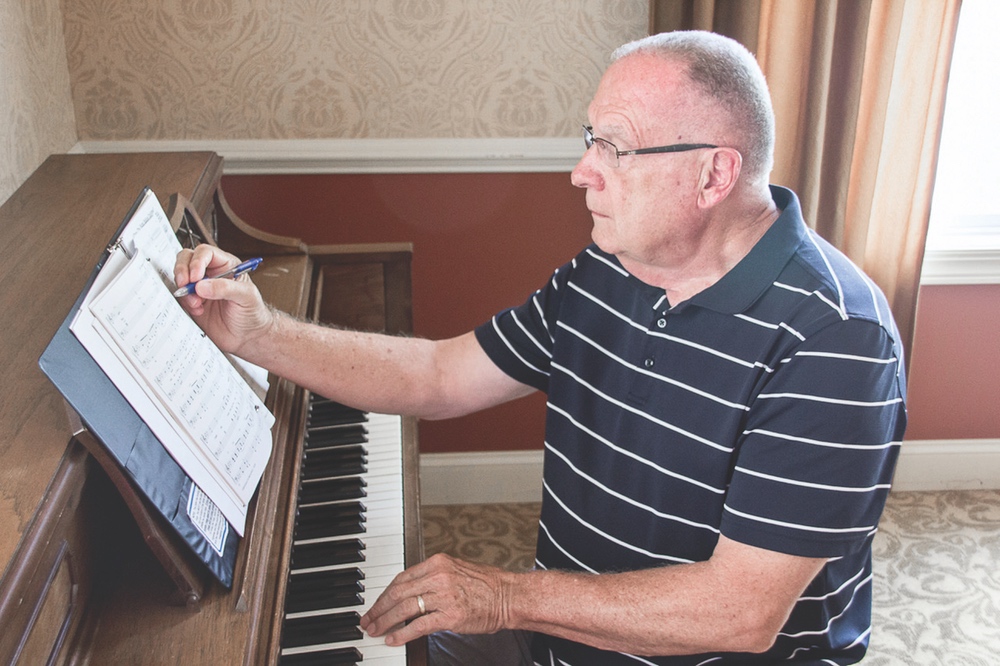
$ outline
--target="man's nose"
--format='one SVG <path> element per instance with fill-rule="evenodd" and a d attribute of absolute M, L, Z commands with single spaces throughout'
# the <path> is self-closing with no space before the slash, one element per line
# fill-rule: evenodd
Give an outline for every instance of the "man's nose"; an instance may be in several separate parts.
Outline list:
<path fill-rule="evenodd" d="M 600 169 L 599 168 L 600 162 L 597 158 L 597 150 L 587 149 L 584 153 L 576 165 L 571 173 L 571 182 L 574 186 L 584 188 L 595 188 L 599 189 L 603 188 L 604 180 Z"/>

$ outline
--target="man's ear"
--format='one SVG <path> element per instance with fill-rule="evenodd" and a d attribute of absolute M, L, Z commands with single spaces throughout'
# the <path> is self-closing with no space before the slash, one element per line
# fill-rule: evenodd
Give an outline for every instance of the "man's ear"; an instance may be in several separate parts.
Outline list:
<path fill-rule="evenodd" d="M 737 149 L 726 147 L 713 149 L 711 158 L 703 162 L 702 181 L 698 199 L 699 206 L 707 209 L 715 206 L 724 201 L 735 186 L 741 171 L 742 163 L 742 156 Z"/>

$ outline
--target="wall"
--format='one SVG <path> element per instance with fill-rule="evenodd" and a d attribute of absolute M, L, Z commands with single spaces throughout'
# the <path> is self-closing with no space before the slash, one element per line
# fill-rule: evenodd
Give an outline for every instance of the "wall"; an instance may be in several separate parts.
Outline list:
<path fill-rule="evenodd" d="M 910 417 L 907 439 L 915 440 L 1000 439 L 1000 307 L 1000 284 L 981 285 L 926 285 L 921 287 L 918 299 L 917 322 L 911 360 L 908 405 Z"/>
<path fill-rule="evenodd" d="M 648 18 L 648 0 L 557 0 L 549 3 L 520 0 L 347 0 L 327 3 L 313 0 L 132 0 L 64 0 L 69 63 L 81 140 L 144 139 L 291 139 L 345 137 L 529 137 L 576 136 L 585 117 L 586 105 L 612 47 L 645 34 Z"/>
<path fill-rule="evenodd" d="M 551 272 L 588 242 L 591 223 L 580 191 L 570 185 L 567 173 L 533 174 L 430 174 L 392 175 L 226 176 L 223 185 L 233 209 L 262 229 L 297 236 L 310 243 L 397 241 L 414 241 L 414 313 L 416 334 L 434 339 L 460 334 L 484 321 L 501 308 L 521 303 Z M 1000 439 L 1000 415 L 994 404 L 1000 393 L 1000 285 L 923 286 L 911 359 L 908 440 Z M 542 441 L 542 400 L 538 397 L 525 403 L 507 405 L 488 413 L 450 422 L 420 424 L 423 452 L 502 451 L 539 449 Z"/>
<path fill-rule="evenodd" d="M 76 143 L 76 138 L 59 0 L 10 0 L 0 3 L 0 202 L 5 201 L 50 153 L 68 151 Z"/>
<path fill-rule="evenodd" d="M 0 200 L 4 200 L 49 153 L 69 151 L 77 137 L 91 144 L 120 139 L 115 149 L 191 140 L 190 148 L 204 149 L 212 141 L 373 139 L 396 144 L 405 140 L 510 137 L 575 137 L 611 47 L 646 33 L 647 0 L 562 0 L 537 4 L 518 0 L 355 0 L 325 3 L 308 0 L 131 0 L 62 0 L 65 40 L 58 0 L 14 0 L 0 5 Z M 516 302 L 587 240 L 589 220 L 565 173 L 431 176 L 230 176 L 225 185 L 238 211 L 278 232 L 299 234 L 315 242 L 355 238 L 415 241 L 415 315 L 418 332 L 433 338 L 465 330 L 502 307 Z M 1000 351 L 996 342 L 1000 286 L 930 286 L 922 288 L 910 380 L 911 439 L 999 439 L 1000 433 L 992 398 L 1000 393 Z M 540 426 L 509 406 L 473 423 L 424 425 L 433 450 L 504 450 L 538 447 Z M 524 433 L 511 435 L 503 426 L 524 421 Z M 388 225 L 383 231 L 370 229 L 373 218 Z"/>
<path fill-rule="evenodd" d="M 523 302 L 560 265 L 572 258 L 589 240 L 591 224 L 582 191 L 572 186 L 566 173 L 529 174 L 423 174 L 275 176 L 225 176 L 222 188 L 234 210 L 262 229 L 298 237 L 309 243 L 356 243 L 386 241 L 413 242 L 413 305 L 415 334 L 435 340 L 458 335 L 489 319 L 499 309 Z M 457 420 L 420 423 L 420 440 L 423 453 L 540 449 L 543 436 L 544 397 L 540 395 Z"/>

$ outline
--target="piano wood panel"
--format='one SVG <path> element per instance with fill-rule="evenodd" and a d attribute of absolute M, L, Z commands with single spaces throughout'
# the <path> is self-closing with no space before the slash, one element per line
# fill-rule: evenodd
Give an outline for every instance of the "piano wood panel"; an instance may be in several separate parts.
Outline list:
<path fill-rule="evenodd" d="M 76 298 L 103 249 L 143 186 L 149 185 L 168 209 L 167 197 L 179 192 L 207 225 L 245 254 L 264 254 L 266 263 L 252 277 L 272 305 L 301 316 L 317 305 L 324 273 L 338 274 L 341 286 L 353 280 L 340 264 L 368 264 L 364 284 L 380 279 L 387 287 L 379 305 L 361 318 L 371 326 L 373 312 L 382 311 L 380 330 L 410 331 L 409 246 L 307 248 L 297 240 L 261 233 L 234 217 L 219 189 L 223 161 L 212 153 L 160 153 L 143 155 L 76 155 L 51 157 L 0 210 L 0 237 L 4 247 L 17 248 L 0 267 L 0 304 L 9 315 L 0 331 L 0 359 L 10 380 L 0 396 L 0 559 L 3 563 L 0 593 L 0 664 L 53 652 L 53 663 L 174 663 L 273 664 L 277 651 L 276 629 L 283 592 L 287 533 L 298 439 L 304 426 L 303 390 L 273 376 L 267 402 L 276 417 L 273 455 L 252 508 L 247 533 L 240 546 L 233 590 L 210 584 L 197 611 L 170 602 L 175 588 L 106 476 L 72 437 L 63 401 L 37 368 L 37 359 Z M 407 519 L 408 562 L 421 557 L 415 435 L 412 422 L 407 423 L 406 457 L 410 462 Z M 424 663 L 421 648 L 410 663 Z"/>
<path fill-rule="evenodd" d="M 211 152 L 162 155 L 96 156 L 50 156 L 0 209 L 0 247 L 4 248 L 4 258 L 0 265 L 0 309 L 4 314 L 4 325 L 0 327 L 0 367 L 4 368 L 5 386 L 0 396 L 0 520 L 0 562 L 10 562 L 27 529 L 67 448 L 68 428 L 62 399 L 37 367 L 38 358 L 71 307 L 105 246 L 143 187 L 154 183 L 161 197 L 172 191 L 193 192 L 221 179 L 221 160 Z M 212 201 L 201 202 L 205 214 L 211 214 Z"/>
<path fill-rule="evenodd" d="M 72 521 L 93 469 L 69 444 L 71 435 L 63 400 L 37 367 L 38 358 L 73 304 L 105 246 L 145 184 L 154 184 L 162 197 L 172 191 L 192 193 L 216 188 L 221 176 L 221 160 L 212 153 L 112 156 L 51 156 L 0 208 L 0 245 L 6 252 L 0 267 L 0 307 L 5 314 L 0 333 L 0 367 L 4 368 L 5 387 L 0 394 L 0 556 L 3 574 L 0 591 L 0 663 L 10 661 L 22 647 L 20 629 L 29 630 L 47 590 L 58 596 L 58 589 L 47 585 L 51 569 L 47 567 L 64 541 L 69 544 L 69 561 L 80 576 L 73 607 L 78 610 L 87 603 L 89 540 L 76 538 Z M 210 197 L 198 202 L 205 215 L 212 215 Z M 49 597 L 43 603 L 69 603 Z"/>

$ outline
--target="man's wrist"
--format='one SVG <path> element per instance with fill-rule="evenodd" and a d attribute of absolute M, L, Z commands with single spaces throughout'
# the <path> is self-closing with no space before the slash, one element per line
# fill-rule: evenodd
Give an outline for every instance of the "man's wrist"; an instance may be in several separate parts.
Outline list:
<path fill-rule="evenodd" d="M 501 583 L 501 620 L 504 628 L 516 630 L 534 630 L 539 620 L 538 612 L 540 609 L 537 600 L 540 594 L 544 594 L 540 588 L 545 585 L 544 572 L 531 571 L 522 573 L 507 573 Z"/>
<path fill-rule="evenodd" d="M 283 320 L 288 319 L 282 312 L 269 305 L 265 305 L 261 319 L 263 320 L 258 326 L 254 327 L 254 331 L 243 339 L 237 352 L 238 356 L 267 367 L 267 361 L 276 358 L 280 355 L 282 346 L 282 337 L 284 333 L 284 325 Z"/>

